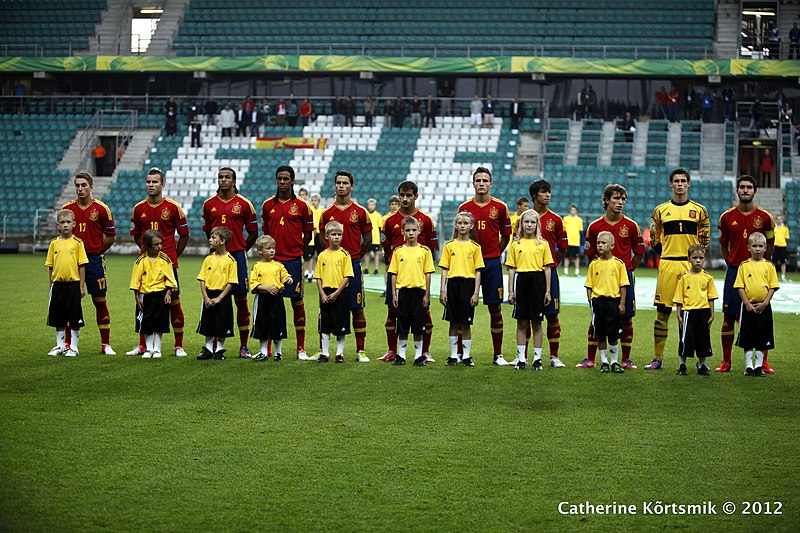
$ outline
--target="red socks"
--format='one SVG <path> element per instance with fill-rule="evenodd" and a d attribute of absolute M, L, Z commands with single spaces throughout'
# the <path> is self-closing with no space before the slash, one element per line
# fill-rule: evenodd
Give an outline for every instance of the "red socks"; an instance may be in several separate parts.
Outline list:
<path fill-rule="evenodd" d="M 175 341 L 174 344 L 175 348 L 179 347 L 183 347 L 184 327 L 184 315 L 179 298 L 172 298 L 170 305 L 170 319 L 174 334 Z M 142 344 L 140 340 L 140 346 Z"/>
<path fill-rule="evenodd" d="M 560 344 L 560 339 L 561 329 L 560 322 L 557 315 L 547 315 L 547 319 L 548 323 L 547 328 L 547 337 L 550 349 L 550 357 L 558 357 L 558 355 Z"/>
<path fill-rule="evenodd" d="M 396 331 L 396 309 L 392 307 L 387 307 L 387 318 L 385 324 L 388 351 L 390 352 L 397 353 L 397 349 L 398 339 Z"/>
<path fill-rule="evenodd" d="M 293 310 L 294 322 L 296 333 L 297 352 L 305 351 L 305 335 L 306 315 L 303 299 L 292 299 L 291 301 Z"/>
<path fill-rule="evenodd" d="M 365 316 L 362 309 L 362 313 L 353 317 L 353 326 L 356 342 L 356 347 L 357 351 L 362 351 L 365 349 L 366 329 L 367 325 Z"/>

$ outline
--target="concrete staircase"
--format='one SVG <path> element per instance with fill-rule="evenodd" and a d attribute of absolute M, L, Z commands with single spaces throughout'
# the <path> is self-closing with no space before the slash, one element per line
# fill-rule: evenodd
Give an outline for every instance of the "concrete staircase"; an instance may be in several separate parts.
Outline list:
<path fill-rule="evenodd" d="M 566 146 L 565 162 L 564 164 L 568 166 L 574 166 L 578 164 L 578 157 L 580 149 L 580 145 L 582 134 L 582 129 L 583 125 L 581 121 L 570 120 L 569 131 Z"/>
<path fill-rule="evenodd" d="M 532 176 L 540 174 L 540 160 L 542 148 L 541 143 L 541 134 L 535 133 L 520 133 L 515 167 L 513 173 L 514 176 Z"/>
<path fill-rule="evenodd" d="M 603 166 L 607 166 L 611 165 L 613 146 L 616 128 L 616 124 L 615 121 L 605 121 L 603 124 L 600 145 L 600 152 L 598 160 L 598 165 Z"/>
<path fill-rule="evenodd" d="M 715 54 L 717 58 L 734 58 L 738 57 L 739 50 L 740 18 L 740 0 L 717 0 L 717 15 L 714 44 L 715 48 Z"/>
<path fill-rule="evenodd" d="M 155 31 L 152 37 L 151 43 L 147 51 L 147 55 L 172 55 L 173 51 L 172 44 L 180 23 L 191 0 L 165 0 L 163 3 L 164 12 L 162 13 Z"/>
<path fill-rule="evenodd" d="M 682 128 L 680 123 L 677 122 L 668 124 L 667 149 L 665 162 L 667 167 L 674 168 L 680 166 L 681 146 L 681 136 Z"/>
<path fill-rule="evenodd" d="M 132 0 L 108 0 L 107 9 L 101 13 L 101 21 L 95 27 L 95 37 L 89 44 L 89 55 L 111 55 L 130 54 Z"/>
<path fill-rule="evenodd" d="M 780 1 L 778 23 L 782 40 L 782 44 L 781 59 L 788 59 L 789 43 L 789 33 L 795 22 L 800 26 L 800 4 L 796 1 L 785 1 Z"/>
<path fill-rule="evenodd" d="M 649 130 L 649 122 L 645 121 L 639 121 L 637 124 L 637 129 L 634 140 L 632 151 L 632 166 L 644 166 L 646 161 L 647 145 L 647 141 Z"/>
<path fill-rule="evenodd" d="M 783 191 L 781 188 L 759 188 L 755 200 L 758 205 L 773 215 L 786 212 L 785 211 Z"/>
<path fill-rule="evenodd" d="M 705 123 L 702 127 L 701 162 L 700 174 L 702 178 L 717 179 L 722 178 L 725 174 L 725 137 L 724 124 Z"/>

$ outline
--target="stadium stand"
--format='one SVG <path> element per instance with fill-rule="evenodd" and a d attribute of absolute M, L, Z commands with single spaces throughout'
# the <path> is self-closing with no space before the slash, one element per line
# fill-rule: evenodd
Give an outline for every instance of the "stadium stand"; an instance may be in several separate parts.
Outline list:
<path fill-rule="evenodd" d="M 93 36 L 96 23 L 100 21 L 100 13 L 107 5 L 106 0 L 83 0 L 79 2 L 68 0 L 18 0 L 11 1 L 5 0 L 0 5 L 0 56 L 67 56 L 89 50 L 89 39 Z"/>
<path fill-rule="evenodd" d="M 411 0 L 380 7 L 366 0 L 347 0 L 334 7 L 322 0 L 306 1 L 301 9 L 294 5 L 275 5 L 266 10 L 258 0 L 193 0 L 188 8 L 174 43 L 178 55 L 328 54 L 390 56 L 433 56 L 437 57 L 531 55 L 532 45 L 540 50 L 536 55 L 561 56 L 599 56 L 672 59 L 704 57 L 713 50 L 714 4 L 713 0 L 677 0 L 668 4 L 656 4 L 622 0 L 535 0 L 531 1 L 513 0 L 488 9 L 479 0 L 455 0 L 431 9 L 429 4 L 421 0 Z M 304 35 L 303 44 L 298 43 L 297 35 Z"/>

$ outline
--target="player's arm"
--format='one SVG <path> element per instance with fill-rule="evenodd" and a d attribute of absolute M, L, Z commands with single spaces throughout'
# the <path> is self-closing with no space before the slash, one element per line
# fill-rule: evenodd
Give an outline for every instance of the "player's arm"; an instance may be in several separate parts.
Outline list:
<path fill-rule="evenodd" d="M 321 278 L 317 278 L 317 290 L 319 293 L 319 297 L 321 302 L 325 304 L 326 303 L 328 303 L 328 296 L 322 288 L 322 280 Z"/>
<path fill-rule="evenodd" d="M 655 209 L 651 218 L 650 229 L 650 244 L 652 249 L 659 255 L 661 255 L 662 245 L 661 241 L 663 229 L 658 208 Z"/>
<path fill-rule="evenodd" d="M 425 293 L 423 297 L 423 308 L 429 308 L 430 297 L 431 275 L 428 271 L 425 275 L 426 288 Z"/>
<path fill-rule="evenodd" d="M 715 300 L 714 298 L 708 300 L 710 312 L 709 322 L 708 320 L 709 327 L 712 324 L 715 318 L 715 310 L 714 306 Z"/>
<path fill-rule="evenodd" d="M 139 290 L 134 290 L 133 293 L 134 295 L 136 308 L 139 310 L 142 310 L 142 305 L 143 303 L 141 298 L 141 294 Z"/>
<path fill-rule="evenodd" d="M 632 267 L 634 270 L 638 267 L 642 260 L 644 256 L 644 254 L 634 254 L 631 259 Z"/>
<path fill-rule="evenodd" d="M 747 296 L 746 291 L 745 289 L 741 287 L 737 289 L 740 297 L 744 305 L 745 309 L 749 311 L 753 311 L 754 309 L 753 305 L 749 300 Z"/>
<path fill-rule="evenodd" d="M 505 250 L 508 245 L 510 241 L 510 235 L 501 235 L 501 237 L 499 241 L 499 249 L 501 253 Z"/>
<path fill-rule="evenodd" d="M 103 241 L 103 247 L 100 254 L 104 254 L 114 243 L 116 239 L 116 235 L 105 235 Z"/>
<path fill-rule="evenodd" d="M 761 313 L 769 305 L 772 298 L 777 289 L 774 288 L 770 288 L 765 299 L 761 302 L 754 304 L 753 306 L 757 313 Z"/>
<path fill-rule="evenodd" d="M 206 285 L 204 280 L 200 280 L 200 286 L 202 298 L 204 303 L 205 307 L 209 307 L 213 305 L 211 299 L 209 299 L 207 292 Z"/>
<path fill-rule="evenodd" d="M 391 288 L 391 292 L 393 304 L 394 307 L 397 308 L 398 301 L 397 288 L 396 289 L 398 275 L 396 273 L 392 278 Z"/>
<path fill-rule="evenodd" d="M 184 235 L 180 235 L 178 240 L 176 244 L 176 253 L 177 257 L 180 257 L 184 251 L 189 241 L 190 236 L 188 234 Z"/>
<path fill-rule="evenodd" d="M 508 299 L 509 303 L 513 305 L 516 300 L 516 295 L 513 289 L 515 286 L 516 268 L 512 267 L 508 267 L 508 284 L 509 290 Z"/>
<path fill-rule="evenodd" d="M 627 286 L 621 286 L 620 289 L 620 300 L 619 309 L 620 315 L 624 315 L 626 308 L 626 306 Z"/>
<path fill-rule="evenodd" d="M 79 265 L 80 290 L 82 299 L 86 293 L 85 280 L 85 265 Z M 51 270 L 51 280 L 52 278 L 52 268 Z"/>
<path fill-rule="evenodd" d="M 304 246 L 309 246 L 312 240 L 313 235 L 313 231 L 304 231 L 303 234 L 303 240 Z"/>
<path fill-rule="evenodd" d="M 245 245 L 245 251 L 249 251 L 255 243 L 256 240 L 258 236 L 258 232 L 257 229 L 254 231 L 248 231 L 248 234 Z"/>
<path fill-rule="evenodd" d="M 683 328 L 683 307 L 682 303 L 678 302 L 672 302 L 675 304 L 676 308 L 677 318 L 679 325 L 679 327 Z M 712 308 L 713 310 L 713 305 Z"/>
<path fill-rule="evenodd" d="M 552 274 L 550 265 L 544 267 L 544 270 L 546 282 L 546 292 L 544 298 L 544 304 L 547 305 L 553 300 L 550 293 L 551 289 L 551 282 Z"/>
<path fill-rule="evenodd" d="M 366 258 L 370 248 L 372 244 L 372 232 L 370 228 L 369 230 L 362 233 L 362 239 L 360 251 L 360 255 L 362 258 Z"/>
<path fill-rule="evenodd" d="M 349 285 L 350 279 L 349 277 L 345 276 L 340 283 L 335 292 L 328 297 L 328 301 L 332 302 L 336 300 L 341 294 L 344 289 Z"/>
<path fill-rule="evenodd" d="M 447 278 L 449 270 L 445 268 L 441 268 L 440 296 L 439 300 L 443 305 L 447 306 L 447 295 L 446 290 Z"/>

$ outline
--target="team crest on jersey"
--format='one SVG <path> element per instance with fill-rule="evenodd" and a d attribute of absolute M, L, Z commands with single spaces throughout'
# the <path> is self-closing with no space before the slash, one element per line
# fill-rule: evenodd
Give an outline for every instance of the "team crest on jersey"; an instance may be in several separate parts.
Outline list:
<path fill-rule="evenodd" d="M 494 220 L 495 219 L 497 219 L 499 215 L 499 211 L 496 207 L 492 207 L 489 212 L 489 217 Z"/>
<path fill-rule="evenodd" d="M 551 232 L 555 230 L 555 223 L 553 220 L 549 220 L 546 224 L 546 229 Z"/>
<path fill-rule="evenodd" d="M 241 212 L 241 204 L 237 203 L 233 205 L 232 209 L 232 213 L 236 214 L 240 214 Z"/>
<path fill-rule="evenodd" d="M 763 221 L 761 217 L 756 217 L 753 222 L 753 224 L 754 228 L 758 229 L 762 228 L 763 224 Z"/>
<path fill-rule="evenodd" d="M 619 236 L 625 238 L 623 237 L 627 237 L 629 233 L 629 230 L 627 226 L 624 226 L 620 228 L 619 232 Z"/>
<path fill-rule="evenodd" d="M 168 209 L 166 208 L 161 211 L 161 219 L 164 220 L 169 220 L 171 216 L 171 211 Z"/>
<path fill-rule="evenodd" d="M 99 216 L 99 211 L 95 210 L 92 210 L 90 213 L 89 218 L 91 221 L 95 221 L 98 220 Z"/>
<path fill-rule="evenodd" d="M 289 210 L 289 214 L 295 216 L 293 215 L 297 215 L 299 213 L 299 209 L 297 205 L 296 204 L 292 204 Z"/>
<path fill-rule="evenodd" d="M 695 210 L 690 210 L 688 216 L 692 219 L 696 219 L 697 217 L 697 211 Z"/>
<path fill-rule="evenodd" d="M 351 211 L 350 215 L 349 216 L 349 220 L 354 223 L 358 222 L 359 216 L 358 218 L 358 213 L 355 211 Z"/>

